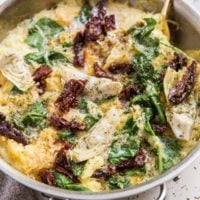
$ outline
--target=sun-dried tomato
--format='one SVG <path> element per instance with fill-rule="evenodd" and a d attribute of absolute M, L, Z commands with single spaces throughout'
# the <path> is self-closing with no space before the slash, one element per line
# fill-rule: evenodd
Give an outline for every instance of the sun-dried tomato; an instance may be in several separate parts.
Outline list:
<path fill-rule="evenodd" d="M 57 155 L 55 159 L 55 166 L 59 166 L 65 169 L 70 169 L 70 164 L 68 159 L 67 158 L 67 150 L 65 148 L 61 148 L 57 154 Z"/>
<path fill-rule="evenodd" d="M 24 145 L 27 145 L 28 143 L 27 139 L 26 138 L 19 130 L 14 127 L 7 121 L 6 122 L 6 118 L 1 112 L 0 114 L 0 135 L 3 136 L 7 137 L 7 138 L 15 140 L 15 141 Z"/>
<path fill-rule="evenodd" d="M 134 72 L 133 66 L 132 64 L 124 63 L 120 63 L 118 64 L 114 64 L 110 66 L 108 70 L 113 74 L 129 74 L 133 72 Z"/>
<path fill-rule="evenodd" d="M 40 66 L 34 73 L 33 76 L 34 81 L 37 83 L 37 86 L 40 91 L 39 93 L 42 94 L 44 93 L 46 86 L 45 80 L 49 75 L 52 71 L 53 70 L 49 67 L 45 65 Z"/>
<path fill-rule="evenodd" d="M 54 167 L 56 171 L 66 176 L 72 180 L 73 182 L 78 183 L 80 182 L 77 177 L 73 174 L 69 160 L 67 157 L 67 152 L 63 147 L 57 154 L 55 161 L 55 165 Z"/>
<path fill-rule="evenodd" d="M 84 34 L 85 38 L 85 41 L 88 42 L 93 41 L 97 41 L 105 33 L 104 30 L 104 19 L 106 15 L 107 10 L 106 7 L 108 1 L 106 0 L 101 0 L 94 8 L 92 11 L 92 16 L 89 21 L 88 21 L 86 25 Z"/>
<path fill-rule="evenodd" d="M 151 123 L 152 129 L 156 132 L 154 133 L 161 134 L 165 132 L 167 128 L 166 124 L 159 124 L 153 123 L 152 125 Z"/>
<path fill-rule="evenodd" d="M 100 0 L 97 4 L 92 11 L 92 17 L 97 17 L 101 20 L 104 20 L 105 17 L 107 12 L 107 7 L 106 9 L 108 2 L 108 0 Z"/>
<path fill-rule="evenodd" d="M 55 176 L 54 175 L 54 171 L 51 169 L 42 169 L 39 173 L 39 177 L 41 178 L 42 182 L 52 186 L 55 186 L 56 184 Z"/>
<path fill-rule="evenodd" d="M 85 41 L 88 42 L 93 41 L 97 41 L 104 33 L 104 31 L 102 23 L 99 19 L 98 17 L 94 17 L 86 24 L 85 33 Z"/>
<path fill-rule="evenodd" d="M 120 171 L 127 169 L 133 168 L 136 167 L 143 167 L 146 163 L 148 159 L 148 155 L 146 150 L 145 149 L 141 149 L 137 154 L 137 155 L 132 158 L 133 159 L 126 160 L 121 163 L 118 165 L 117 166 L 117 170 Z"/>
<path fill-rule="evenodd" d="M 70 121 L 70 122 L 63 118 L 55 114 L 53 114 L 50 119 L 50 124 L 57 129 L 61 130 L 64 129 L 73 130 L 77 130 L 81 131 L 86 129 L 86 128 L 85 124 L 82 124 L 75 121 Z"/>
<path fill-rule="evenodd" d="M 185 100 L 191 93 L 194 87 L 197 74 L 196 76 L 196 72 L 197 64 L 194 60 L 192 63 L 187 69 L 184 75 L 183 76 L 182 80 L 179 81 L 170 91 L 168 97 L 169 101 L 173 103 L 174 104 L 179 104 Z"/>
<path fill-rule="evenodd" d="M 79 32 L 76 35 L 75 39 L 74 40 L 74 65 L 78 67 L 84 67 L 85 59 L 84 54 L 84 50 L 83 52 L 84 48 L 84 37 L 83 33 Z"/>
<path fill-rule="evenodd" d="M 146 164 L 147 158 L 147 151 L 145 149 L 141 149 L 137 155 L 135 156 L 134 161 L 134 166 L 137 167 L 142 167 Z"/>
<path fill-rule="evenodd" d="M 57 142 L 61 143 L 63 148 L 67 150 L 72 149 L 73 149 L 74 144 L 71 143 L 64 139 L 59 139 L 55 142 Z"/>
<path fill-rule="evenodd" d="M 95 76 L 101 78 L 101 77 L 106 78 L 112 79 L 113 81 L 114 77 L 104 70 L 97 64 L 99 63 L 95 63 L 94 66 L 94 68 Z"/>
<path fill-rule="evenodd" d="M 87 82 L 88 81 L 82 80 L 77 80 L 71 79 L 70 81 L 66 83 L 63 90 L 61 94 L 56 101 L 55 104 L 58 108 L 60 111 L 64 112 L 68 112 L 71 107 L 75 107 L 74 106 L 77 102 L 77 98 L 84 90 L 85 86 Z"/>
<path fill-rule="evenodd" d="M 104 28 L 106 32 L 111 31 L 116 29 L 115 16 L 116 15 L 110 15 L 105 17 L 105 21 Z"/>
<path fill-rule="evenodd" d="M 184 54 L 175 52 L 174 54 L 174 58 L 173 59 L 169 65 L 169 67 L 175 70 L 175 71 L 179 71 L 181 69 L 185 66 L 187 65 L 187 59 L 185 55 Z"/>
<path fill-rule="evenodd" d="M 95 171 L 92 177 L 99 179 L 107 181 L 105 180 L 107 180 L 116 173 L 116 170 L 114 166 L 109 165 L 107 168 L 105 168 L 99 169 Z"/>
<path fill-rule="evenodd" d="M 34 81 L 39 82 L 42 80 L 46 79 L 48 76 L 52 71 L 52 69 L 46 65 L 41 65 L 34 73 L 33 75 Z"/>
<path fill-rule="evenodd" d="M 139 88 L 136 86 L 132 84 L 129 85 L 124 87 L 121 92 L 119 96 L 119 99 L 122 101 L 128 101 L 133 97 L 139 94 L 140 92 Z"/>

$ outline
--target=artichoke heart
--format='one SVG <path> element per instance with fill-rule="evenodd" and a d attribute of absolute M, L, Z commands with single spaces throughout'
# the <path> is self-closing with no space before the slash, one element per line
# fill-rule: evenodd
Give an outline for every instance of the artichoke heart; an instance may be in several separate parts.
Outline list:
<path fill-rule="evenodd" d="M 88 133 L 81 138 L 80 138 L 78 143 L 75 148 L 71 151 L 70 152 L 71 159 L 77 162 L 81 162 L 92 158 L 96 156 L 106 152 L 109 148 L 112 142 L 113 135 L 116 130 L 116 126 L 119 124 L 121 117 L 123 111 L 115 108 L 111 108 L 106 114 L 106 116 L 99 121 Z"/>
<path fill-rule="evenodd" d="M 116 96 L 117 95 L 121 92 L 122 88 L 122 84 L 121 83 L 117 81 L 113 81 L 109 79 L 105 78 L 99 78 L 87 75 L 71 66 L 66 66 L 68 67 L 60 68 L 62 76 L 65 81 L 68 81 L 72 79 L 78 80 L 83 79 L 81 80 L 86 80 L 88 81 L 86 85 L 85 92 L 88 98 L 92 101 L 98 100 L 105 99 L 108 97 Z"/>
<path fill-rule="evenodd" d="M 5 77 L 10 81 L 19 89 L 22 91 L 27 91 L 33 84 L 33 80 L 30 72 L 28 68 L 21 57 L 16 53 L 9 49 L 7 49 L 0 59 L 0 70 Z"/>
<path fill-rule="evenodd" d="M 173 105 L 168 101 L 168 97 L 170 89 L 171 89 L 182 76 L 183 70 L 177 72 L 170 68 L 168 68 L 165 76 L 164 83 L 164 90 L 166 98 L 168 105 L 166 109 L 166 114 L 167 120 L 176 138 L 182 140 L 190 140 L 191 138 L 192 131 L 196 116 L 197 112 L 197 104 L 196 95 L 194 91 L 191 94 L 185 101 L 177 105 Z"/>

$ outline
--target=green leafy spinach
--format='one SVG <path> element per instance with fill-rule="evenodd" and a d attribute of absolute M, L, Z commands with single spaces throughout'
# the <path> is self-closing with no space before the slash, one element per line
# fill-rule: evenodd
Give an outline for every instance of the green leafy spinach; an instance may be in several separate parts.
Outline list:
<path fill-rule="evenodd" d="M 160 45 L 159 39 L 155 37 L 155 38 L 150 37 L 150 36 L 152 32 L 155 28 L 156 24 L 156 20 L 152 18 L 145 18 L 144 20 L 146 24 L 141 26 L 141 23 L 140 26 L 136 26 L 132 29 L 133 37 L 134 41 L 135 39 L 135 48 L 147 58 L 150 60 L 151 59 L 159 55 L 159 43 Z"/>
<path fill-rule="evenodd" d="M 130 117 L 127 121 L 123 128 L 120 132 L 120 134 L 125 134 L 126 133 L 130 135 L 134 135 L 138 129 L 136 122 L 134 121 L 132 117 Z"/>
<path fill-rule="evenodd" d="M 10 92 L 11 92 L 12 96 L 13 95 L 23 94 L 24 92 L 20 90 L 17 86 L 13 86 L 13 87 Z"/>
<path fill-rule="evenodd" d="M 136 135 L 134 136 L 130 136 L 125 139 L 119 138 L 118 140 L 114 141 L 112 145 L 111 150 L 109 153 L 109 160 L 112 164 L 116 165 L 121 163 L 122 161 L 127 160 L 135 156 L 139 150 L 141 146 L 142 140 L 142 138 Z M 122 136 L 124 137 L 123 134 Z M 123 142 L 121 141 L 124 140 Z"/>
<path fill-rule="evenodd" d="M 49 18 L 45 17 L 40 19 L 29 29 L 28 37 L 25 41 L 29 46 L 39 49 L 37 50 L 42 50 L 47 42 L 47 38 L 50 37 L 52 37 L 65 30 L 64 29 L 64 28 L 55 21 Z"/>
<path fill-rule="evenodd" d="M 71 180 L 65 176 L 57 172 L 54 172 L 55 179 L 56 181 L 56 185 L 61 188 L 69 190 L 82 191 L 90 191 L 87 187 L 77 184 L 73 183 L 72 180 Z"/>
<path fill-rule="evenodd" d="M 101 118 L 102 116 L 99 114 L 95 115 L 95 116 L 91 114 L 89 108 L 88 109 L 88 104 L 86 100 L 82 99 L 80 103 L 79 108 L 82 113 L 86 114 L 85 118 L 84 119 L 84 123 L 85 123 L 88 130 L 94 126 Z"/>
<path fill-rule="evenodd" d="M 52 50 L 48 52 L 36 52 L 30 53 L 25 55 L 24 58 L 27 63 L 30 63 L 35 62 L 39 64 L 48 64 L 46 65 L 51 66 L 55 63 L 60 62 L 69 62 L 69 60 L 65 57 L 63 53 Z"/>
<path fill-rule="evenodd" d="M 114 189 L 123 189 L 129 187 L 131 185 L 129 179 L 128 179 L 125 177 L 117 176 L 113 176 L 115 177 L 111 177 L 108 181 L 107 183 L 109 187 L 109 188 L 113 190 Z"/>
<path fill-rule="evenodd" d="M 162 151 L 158 152 L 158 153 L 162 154 L 159 156 L 162 157 L 162 160 L 159 161 L 163 163 L 158 164 L 163 167 L 160 168 L 164 171 L 165 171 L 174 166 L 180 160 L 181 154 L 180 156 L 181 147 L 180 145 L 175 139 L 167 137 L 161 137 L 161 141 L 164 148 Z"/>
<path fill-rule="evenodd" d="M 74 143 L 76 140 L 76 138 L 73 132 L 68 130 L 64 130 L 58 133 L 58 138 L 61 140 L 65 140 L 71 143 Z"/>
<path fill-rule="evenodd" d="M 79 16 L 80 21 L 84 24 L 88 21 L 91 15 L 91 9 L 92 9 L 90 5 L 89 4 L 85 4 L 85 6 L 84 4 L 80 11 Z"/>
<path fill-rule="evenodd" d="M 13 116 L 13 120 L 12 120 L 15 126 L 20 129 L 24 131 L 25 131 L 26 134 L 32 134 L 29 132 L 34 132 L 33 129 L 39 130 L 45 127 L 47 114 L 47 111 L 43 103 L 41 102 L 35 102 L 37 103 L 33 104 L 31 108 L 26 112 L 22 114 L 18 113 L 15 113 Z"/>
<path fill-rule="evenodd" d="M 88 130 L 92 127 L 100 120 L 102 116 L 101 115 L 93 116 L 90 114 L 88 114 L 84 119 L 84 121 Z"/>
<path fill-rule="evenodd" d="M 85 163 L 87 162 L 74 163 L 76 162 L 72 162 L 70 163 L 72 171 L 75 176 L 80 177 L 84 169 Z"/>
<path fill-rule="evenodd" d="M 132 169 L 126 170 L 125 171 L 125 175 L 128 176 L 132 177 L 133 176 L 142 176 L 146 175 L 147 171 L 147 169 L 144 165 L 144 167 L 136 167 Z"/>

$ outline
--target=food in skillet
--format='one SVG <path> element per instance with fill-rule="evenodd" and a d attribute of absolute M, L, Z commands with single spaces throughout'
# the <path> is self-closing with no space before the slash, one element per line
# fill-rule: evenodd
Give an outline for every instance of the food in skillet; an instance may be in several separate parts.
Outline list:
<path fill-rule="evenodd" d="M 15 168 L 32 178 L 50 185 L 70 190 L 87 191 L 104 191 L 123 188 L 142 183 L 164 172 L 172 167 L 185 157 L 196 144 L 199 138 L 200 123 L 199 118 L 199 63 L 169 43 L 169 37 L 165 19 L 161 14 L 150 14 L 117 2 L 102 0 L 95 4 L 83 3 L 76 1 L 64 1 L 51 10 L 45 10 L 18 25 L 2 42 L 0 48 L 0 155 Z"/>

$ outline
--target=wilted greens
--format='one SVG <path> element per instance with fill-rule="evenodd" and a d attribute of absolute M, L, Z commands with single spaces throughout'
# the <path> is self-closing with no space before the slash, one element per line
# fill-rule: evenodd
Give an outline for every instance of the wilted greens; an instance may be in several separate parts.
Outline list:
<path fill-rule="evenodd" d="M 18 128 L 24 131 L 26 134 L 31 135 L 31 132 L 34 132 L 41 129 L 45 126 L 47 114 L 47 111 L 43 103 L 41 102 L 37 102 L 31 106 L 25 113 L 14 113 L 12 119 L 14 125 Z"/>
<path fill-rule="evenodd" d="M 29 29 L 28 38 L 24 41 L 30 46 L 36 48 L 39 50 L 45 49 L 44 48 L 47 42 L 48 37 L 52 37 L 55 36 L 61 32 L 64 31 L 64 28 L 55 21 L 49 18 L 45 17 L 40 19 Z"/>
<path fill-rule="evenodd" d="M 83 98 L 80 103 L 79 108 L 82 113 L 86 114 L 85 118 L 84 119 L 84 123 L 85 123 L 88 130 L 94 126 L 101 118 L 102 117 L 101 115 L 97 113 L 96 115 L 92 115 L 89 110 L 87 100 L 86 102 Z"/>
<path fill-rule="evenodd" d="M 131 185 L 129 179 L 128 179 L 125 177 L 117 176 L 113 176 L 115 177 L 110 178 L 107 183 L 110 189 L 123 189 L 129 187 Z"/>
<path fill-rule="evenodd" d="M 180 156 L 181 147 L 180 145 L 175 139 L 167 137 L 161 137 L 161 142 L 164 147 L 163 151 L 159 152 L 161 154 L 160 157 L 162 157 L 162 163 L 160 163 L 160 166 L 162 166 L 162 170 L 165 171 L 174 166 L 180 160 L 181 154 Z"/>
<path fill-rule="evenodd" d="M 57 186 L 64 189 L 79 191 L 91 191 L 88 188 L 78 184 L 73 183 L 70 179 L 63 175 L 57 172 L 54 173 L 54 174 L 56 181 Z"/>
<path fill-rule="evenodd" d="M 80 11 L 79 15 L 80 21 L 84 24 L 88 21 L 91 15 L 91 9 L 92 9 L 90 5 L 88 4 L 84 4 L 86 5 L 83 5 Z"/>
<path fill-rule="evenodd" d="M 60 131 L 58 134 L 58 138 L 61 140 L 65 140 L 71 143 L 74 143 L 76 139 L 75 135 L 73 134 L 76 134 L 71 131 L 67 130 L 62 130 L 64 131 Z"/>
<path fill-rule="evenodd" d="M 122 161 L 127 160 L 134 157 L 137 153 L 139 150 L 141 146 L 142 140 L 142 138 L 136 135 L 134 136 L 130 136 L 125 139 L 120 138 L 117 140 L 113 142 L 110 153 L 109 154 L 109 160 L 112 164 L 116 165 L 121 163 Z M 123 142 L 121 141 L 124 140 Z"/>
<path fill-rule="evenodd" d="M 55 63 L 60 62 L 69 62 L 68 60 L 63 53 L 56 51 L 50 50 L 52 51 L 39 52 L 35 52 L 27 54 L 24 56 L 24 60 L 28 63 L 37 62 L 35 63 L 42 64 L 48 64 L 46 65 L 51 66 Z"/>

